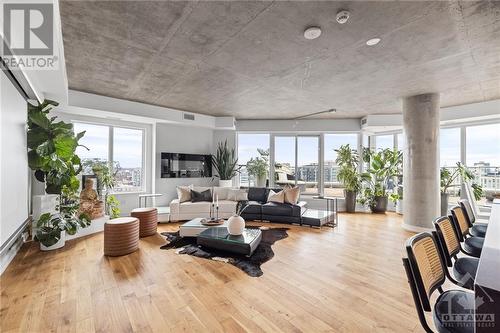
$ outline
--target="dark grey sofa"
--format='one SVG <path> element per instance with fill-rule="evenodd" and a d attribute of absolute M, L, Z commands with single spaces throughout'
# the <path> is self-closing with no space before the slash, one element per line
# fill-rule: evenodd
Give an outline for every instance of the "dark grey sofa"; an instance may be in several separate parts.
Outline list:
<path fill-rule="evenodd" d="M 274 189 L 253 187 L 248 188 L 248 202 L 246 202 L 246 207 L 241 215 L 246 220 L 265 220 L 273 222 L 286 223 L 292 223 L 301 224 L 301 219 L 302 211 L 305 207 L 305 202 L 300 202 L 294 206 L 295 204 L 267 202 L 268 195 L 270 190 L 277 192 L 283 190 L 278 188 Z"/>

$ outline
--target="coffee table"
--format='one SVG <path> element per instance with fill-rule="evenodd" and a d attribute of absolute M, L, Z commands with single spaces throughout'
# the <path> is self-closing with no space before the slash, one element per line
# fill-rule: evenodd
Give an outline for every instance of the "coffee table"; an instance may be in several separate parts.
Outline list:
<path fill-rule="evenodd" d="M 202 232 L 208 229 L 222 229 L 227 231 L 227 221 L 224 221 L 224 223 L 219 225 L 213 226 L 207 226 L 202 224 L 201 222 L 202 218 L 195 218 L 183 224 L 179 227 L 179 235 L 182 237 L 196 237 Z"/>
<path fill-rule="evenodd" d="M 197 238 L 197 244 L 200 245 L 221 250 L 244 255 L 251 256 L 262 240 L 262 231 L 259 229 L 244 229 L 243 234 L 238 236 L 230 235 L 226 228 L 210 228 L 200 233 Z"/>

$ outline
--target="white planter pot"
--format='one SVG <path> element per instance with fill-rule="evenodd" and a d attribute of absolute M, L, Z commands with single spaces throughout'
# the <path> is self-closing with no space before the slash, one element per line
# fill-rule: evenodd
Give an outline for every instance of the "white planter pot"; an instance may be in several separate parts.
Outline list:
<path fill-rule="evenodd" d="M 66 233 L 64 230 L 62 233 L 61 231 L 61 236 L 58 242 L 53 245 L 48 247 L 43 245 L 44 244 L 40 243 L 40 250 L 43 251 L 49 251 L 57 249 L 64 247 L 66 239 Z"/>
<path fill-rule="evenodd" d="M 228 220 L 228 224 L 227 228 L 230 235 L 241 235 L 243 232 L 245 228 L 245 222 L 243 218 L 241 216 L 237 215 L 232 215 Z"/>
<path fill-rule="evenodd" d="M 232 180 L 219 180 L 219 187 L 229 188 L 232 187 Z"/>
<path fill-rule="evenodd" d="M 266 187 L 266 183 L 267 177 L 265 174 L 265 176 L 257 177 L 256 179 L 256 183 L 257 187 Z"/>

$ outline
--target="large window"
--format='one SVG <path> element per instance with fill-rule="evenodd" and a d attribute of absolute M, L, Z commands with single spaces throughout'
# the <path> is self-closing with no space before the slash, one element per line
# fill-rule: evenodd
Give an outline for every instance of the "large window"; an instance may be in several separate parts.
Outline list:
<path fill-rule="evenodd" d="M 74 122 L 75 132 L 87 131 L 80 141 L 82 145 L 88 148 L 88 150 L 83 147 L 78 147 L 76 151 L 82 160 L 84 167 L 83 174 L 92 174 L 92 165 L 96 163 L 106 163 L 112 167 L 117 183 L 113 191 L 116 192 L 133 192 L 142 191 L 144 186 L 144 155 L 143 150 L 144 130 L 111 126 L 107 125 L 100 125 Z"/>
<path fill-rule="evenodd" d="M 500 123 L 466 127 L 466 163 L 468 167 L 472 169 L 476 177 L 475 181 L 483 187 L 484 193 L 496 191 L 500 190 Z"/>
<path fill-rule="evenodd" d="M 269 146 L 270 134 L 239 134 L 238 136 L 238 162 L 241 167 L 239 177 L 239 182 L 241 187 L 257 186 L 261 185 L 265 187 L 268 182 L 269 168 Z M 258 184 L 258 177 L 254 174 L 249 174 L 247 167 L 247 163 L 252 160 L 252 164 L 257 168 L 259 164 L 266 165 L 266 173 L 264 181 L 263 179 L 264 184 Z"/>
<path fill-rule="evenodd" d="M 295 185 L 295 136 L 276 136 L 274 139 L 274 170 L 275 176 L 274 181 L 275 185 L 279 187 L 283 187 L 287 185 Z"/>
<path fill-rule="evenodd" d="M 450 167 L 455 167 L 457 162 L 461 162 L 460 133 L 460 128 L 446 128 L 440 130 L 440 166 L 449 168 Z"/>
<path fill-rule="evenodd" d="M 357 150 L 358 140 L 358 134 L 325 134 L 324 137 L 324 195 L 329 196 L 343 196 L 343 188 L 337 179 L 338 167 L 335 161 L 337 157 L 336 149 L 340 148 L 340 146 L 348 144 L 351 148 Z"/>
<path fill-rule="evenodd" d="M 394 135 L 390 134 L 391 135 L 379 135 L 375 137 L 375 142 L 376 148 L 377 150 L 382 149 L 389 149 L 393 150 L 394 148 Z"/>
<path fill-rule="evenodd" d="M 311 194 L 319 194 L 319 176 L 320 172 L 319 167 L 319 136 L 299 136 L 297 139 L 297 184 L 301 186 L 303 192 Z"/>

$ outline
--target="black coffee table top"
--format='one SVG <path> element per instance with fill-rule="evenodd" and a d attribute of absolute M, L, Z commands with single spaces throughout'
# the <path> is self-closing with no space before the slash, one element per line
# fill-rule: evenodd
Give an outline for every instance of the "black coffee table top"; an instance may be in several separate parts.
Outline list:
<path fill-rule="evenodd" d="M 242 235 L 230 235 L 226 228 L 210 228 L 200 233 L 197 237 L 216 239 L 223 242 L 232 243 L 245 244 L 249 244 L 253 242 L 260 237 L 262 233 L 260 229 L 244 229 Z"/>

